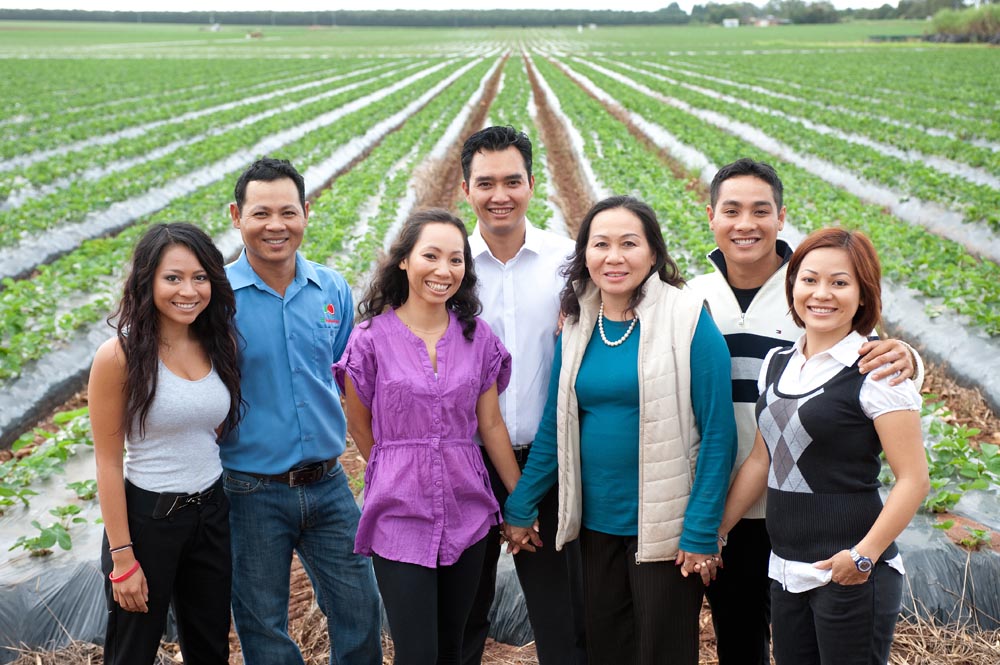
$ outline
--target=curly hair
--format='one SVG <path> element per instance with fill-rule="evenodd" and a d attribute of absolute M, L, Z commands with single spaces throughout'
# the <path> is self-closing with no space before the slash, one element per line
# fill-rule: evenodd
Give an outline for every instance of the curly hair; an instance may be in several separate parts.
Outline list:
<path fill-rule="evenodd" d="M 133 252 L 131 268 L 125 282 L 123 295 L 115 312 L 107 320 L 115 328 L 126 362 L 126 396 L 125 432 L 130 439 L 134 433 L 144 437 L 146 418 L 156 395 L 160 337 L 160 317 L 155 305 L 153 295 L 155 274 L 166 250 L 174 246 L 184 246 L 195 255 L 207 275 L 211 288 L 211 297 L 204 311 L 196 318 L 191 327 L 230 394 L 230 406 L 219 440 L 238 426 L 242 403 L 237 348 L 237 333 L 235 325 L 235 297 L 226 275 L 222 255 L 205 232 L 190 223 L 155 224 L 140 239 Z"/>
<path fill-rule="evenodd" d="M 462 326 L 463 334 L 469 340 L 473 339 L 476 327 L 476 317 L 482 310 L 481 304 L 476 294 L 477 279 L 466 228 L 461 220 L 444 209 L 430 208 L 412 213 L 407 219 L 384 259 L 380 263 L 363 298 L 358 305 L 359 321 L 365 322 L 384 312 L 388 308 L 396 309 L 408 300 L 409 286 L 406 272 L 399 267 L 400 263 L 409 256 L 416 244 L 424 226 L 435 223 L 449 224 L 459 230 L 463 238 L 465 273 L 457 292 L 446 301 L 446 307 L 456 314 Z"/>
<path fill-rule="evenodd" d="M 586 262 L 586 254 L 593 220 L 599 213 L 618 208 L 627 210 L 637 217 L 643 228 L 645 238 L 653 253 L 655 260 L 653 266 L 647 276 L 657 273 L 662 281 L 678 288 L 685 283 L 676 264 L 669 255 L 655 212 L 649 205 L 631 196 L 614 196 L 599 201 L 588 211 L 580 225 L 573 254 L 562 271 L 568 280 L 560 295 L 561 310 L 571 320 L 578 320 L 580 312 L 579 300 L 591 278 Z M 634 311 L 643 298 L 643 289 L 641 285 L 631 294 L 626 311 Z"/>

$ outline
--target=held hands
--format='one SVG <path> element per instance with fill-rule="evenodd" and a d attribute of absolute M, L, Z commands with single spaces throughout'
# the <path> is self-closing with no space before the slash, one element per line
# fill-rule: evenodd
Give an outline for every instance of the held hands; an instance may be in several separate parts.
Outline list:
<path fill-rule="evenodd" d="M 894 386 L 899 384 L 915 375 L 915 366 L 912 354 L 907 346 L 898 340 L 883 340 L 869 341 L 863 344 L 858 351 L 862 358 L 858 368 L 863 374 L 875 370 L 872 375 L 872 380 L 879 380 L 899 372 L 899 375 L 890 380 L 889 384 Z"/>
<path fill-rule="evenodd" d="M 502 527 L 501 541 L 507 540 L 507 553 L 516 554 L 523 550 L 530 552 L 535 552 L 537 548 L 542 546 L 542 542 L 539 535 L 539 522 L 536 520 L 532 527 L 520 527 L 511 525 L 505 522 Z"/>
<path fill-rule="evenodd" d="M 681 566 L 681 574 L 685 578 L 692 574 L 696 574 L 700 575 L 704 585 L 708 586 L 712 580 L 716 578 L 718 569 L 722 567 L 723 563 L 721 557 L 718 553 L 714 554 L 702 554 L 686 552 L 680 549 L 674 565 Z"/>
<path fill-rule="evenodd" d="M 134 558 L 130 557 L 128 561 L 115 561 L 111 575 L 115 578 L 126 576 L 121 582 L 112 582 L 113 598 L 125 611 L 146 613 L 148 609 L 149 591 L 144 572 L 140 566 L 134 573 L 129 575 L 128 572 L 136 563 Z"/>
<path fill-rule="evenodd" d="M 812 565 L 819 570 L 832 570 L 832 581 L 841 585 L 856 585 L 865 583 L 868 579 L 870 573 L 864 573 L 860 572 L 851 556 L 849 551 L 845 549 L 837 553 L 829 559 L 817 562 Z"/>

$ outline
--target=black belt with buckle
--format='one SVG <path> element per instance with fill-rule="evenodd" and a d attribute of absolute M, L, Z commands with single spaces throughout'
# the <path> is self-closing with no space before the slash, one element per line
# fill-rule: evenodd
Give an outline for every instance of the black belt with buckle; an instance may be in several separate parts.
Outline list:
<path fill-rule="evenodd" d="M 284 473 L 271 475 L 243 472 L 247 475 L 260 479 L 284 483 L 292 487 L 307 485 L 320 480 L 336 465 L 338 458 L 334 457 L 328 460 L 312 463 L 294 468 Z"/>
<path fill-rule="evenodd" d="M 200 492 L 187 494 L 166 492 L 162 493 L 154 492 L 140 488 L 126 480 L 126 498 L 129 508 L 149 515 L 154 519 L 163 519 L 189 506 L 200 506 L 206 504 L 214 504 L 218 498 L 217 490 L 221 495 L 221 479 L 210 487 Z"/>

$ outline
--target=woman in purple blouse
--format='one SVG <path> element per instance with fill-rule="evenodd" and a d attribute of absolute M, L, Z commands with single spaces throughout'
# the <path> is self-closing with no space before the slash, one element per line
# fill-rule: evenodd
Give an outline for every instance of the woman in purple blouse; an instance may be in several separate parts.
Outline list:
<path fill-rule="evenodd" d="M 371 557 L 393 636 L 397 665 L 460 662 L 463 628 L 477 589 L 488 529 L 499 522 L 499 512 L 475 437 L 477 433 L 509 492 L 513 490 L 520 476 L 497 398 L 510 378 L 510 355 L 485 322 L 475 318 L 480 309 L 470 247 L 463 223 L 445 210 L 431 209 L 410 215 L 359 305 L 360 323 L 354 330 L 341 360 L 332 369 L 345 397 L 349 431 L 368 464 L 365 474 L 365 498 L 354 551 Z"/>

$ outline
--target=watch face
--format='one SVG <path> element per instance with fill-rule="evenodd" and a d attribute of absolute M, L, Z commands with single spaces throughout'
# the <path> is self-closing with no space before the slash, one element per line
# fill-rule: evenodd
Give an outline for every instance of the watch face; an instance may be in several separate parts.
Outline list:
<path fill-rule="evenodd" d="M 856 550 L 852 548 L 849 553 L 859 572 L 866 573 L 870 572 L 873 567 L 873 563 L 871 559 L 865 556 L 859 554 Z"/>

